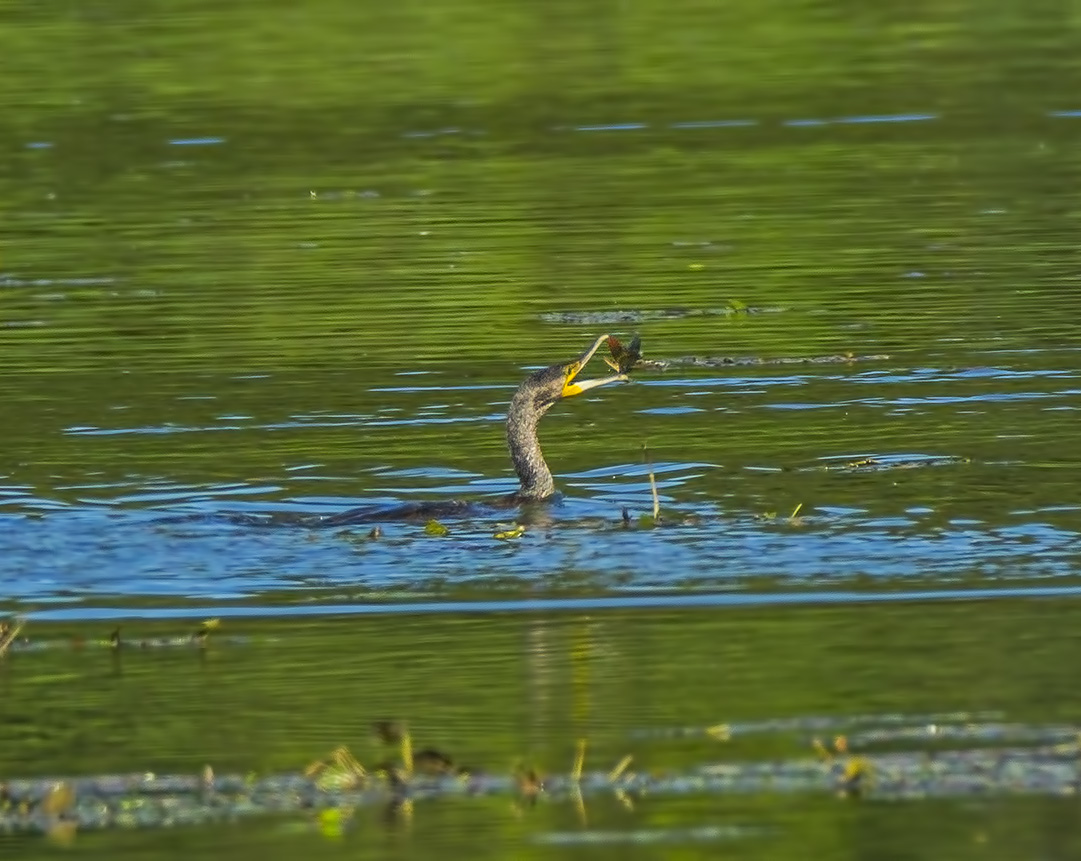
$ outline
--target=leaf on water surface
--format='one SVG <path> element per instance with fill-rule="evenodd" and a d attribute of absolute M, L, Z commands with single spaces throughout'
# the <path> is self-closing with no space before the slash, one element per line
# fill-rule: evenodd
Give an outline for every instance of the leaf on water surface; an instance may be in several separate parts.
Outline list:
<path fill-rule="evenodd" d="M 331 752 L 327 759 L 315 761 L 307 766 L 303 772 L 304 776 L 314 780 L 316 786 L 319 790 L 328 792 L 352 789 L 365 784 L 369 773 L 344 744 Z"/>
<path fill-rule="evenodd" d="M 706 735 L 718 741 L 726 742 L 731 739 L 731 729 L 729 724 L 718 724 L 708 727 L 706 727 L 704 731 Z"/>
<path fill-rule="evenodd" d="M 869 761 L 861 757 L 853 757 L 846 762 L 839 781 L 838 794 L 842 797 L 855 797 L 861 795 L 867 788 L 873 777 L 872 767 Z"/>
<path fill-rule="evenodd" d="M 520 524 L 516 524 L 515 526 L 495 533 L 493 537 L 500 540 L 512 540 L 520 538 L 524 534 L 526 530 L 524 526 Z"/>
<path fill-rule="evenodd" d="M 449 534 L 449 530 L 446 526 L 433 519 L 425 523 L 424 531 L 426 534 L 434 536 L 445 536 Z"/>
<path fill-rule="evenodd" d="M 351 817 L 351 813 L 338 808 L 331 808 L 320 811 L 317 816 L 318 828 L 321 835 L 325 838 L 339 840 L 344 836 L 346 824 Z"/>
<path fill-rule="evenodd" d="M 849 751 L 848 740 L 845 735 L 838 735 L 830 742 L 824 742 L 818 737 L 813 738 L 811 743 L 814 750 L 820 758 L 827 762 L 832 762 L 836 756 L 846 755 Z"/>
<path fill-rule="evenodd" d="M 210 632 L 220 627 L 221 622 L 219 618 L 213 618 L 203 621 L 191 636 L 192 641 L 201 647 L 205 647 Z"/>

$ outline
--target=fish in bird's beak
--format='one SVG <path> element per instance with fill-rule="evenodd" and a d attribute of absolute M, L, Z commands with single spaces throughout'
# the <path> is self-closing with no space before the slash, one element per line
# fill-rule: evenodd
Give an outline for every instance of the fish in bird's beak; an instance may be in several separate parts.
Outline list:
<path fill-rule="evenodd" d="M 629 344 L 624 344 L 614 336 L 609 336 L 607 340 L 611 357 L 602 357 L 606 364 L 618 373 L 630 373 L 641 358 L 641 343 L 639 335 L 635 335 Z"/>
<path fill-rule="evenodd" d="M 601 345 L 607 341 L 609 337 L 607 334 L 599 337 L 589 349 L 582 354 L 579 358 L 565 366 L 565 377 L 561 397 L 571 397 L 600 386 L 615 382 L 628 381 L 627 375 L 621 372 L 602 378 L 578 381 L 577 377 L 585 367 Z"/>

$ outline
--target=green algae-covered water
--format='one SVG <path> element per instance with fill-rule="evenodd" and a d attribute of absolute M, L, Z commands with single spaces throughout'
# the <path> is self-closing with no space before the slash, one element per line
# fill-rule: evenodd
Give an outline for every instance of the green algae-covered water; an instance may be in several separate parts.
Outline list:
<path fill-rule="evenodd" d="M 74 835 L 73 850 L 93 855 L 126 852 L 173 858 L 180 846 L 206 857 L 284 857 L 302 851 L 346 857 L 426 857 L 435 846 L 454 855 L 560 857 L 569 850 L 613 859 L 631 851 L 664 857 L 678 847 L 705 858 L 727 850 L 751 858 L 806 857 L 807 847 L 829 858 L 865 841 L 870 851 L 969 853 L 1007 859 L 1035 844 L 1068 858 L 1079 836 L 1073 812 L 1077 769 L 1076 604 L 1048 599 L 1000 599 L 862 606 L 417 614 L 376 614 L 364 618 L 225 620 L 203 649 L 142 646 L 139 640 L 185 634 L 193 627 L 173 622 L 125 621 L 119 652 L 71 638 L 107 635 L 112 625 L 41 623 L 38 648 L 9 654 L 0 677 L 6 715 L 0 734 L 6 772 L 25 778 L 122 775 L 135 787 L 172 775 L 200 776 L 209 765 L 218 780 L 295 775 L 343 743 L 370 766 L 389 752 L 372 738 L 370 723 L 391 715 L 408 717 L 417 750 L 434 745 L 477 775 L 473 783 L 420 792 L 410 806 L 395 805 L 379 786 L 359 803 L 314 809 L 311 794 L 270 793 L 285 812 L 259 814 L 227 793 L 181 793 L 164 809 L 150 794 L 129 789 L 110 829 L 85 828 Z M 843 733 L 872 770 L 860 794 L 844 794 L 839 767 L 828 772 L 811 745 Z M 51 857 L 60 838 L 29 833 L 0 837 L 12 857 Z M 518 761 L 536 768 L 551 785 L 531 804 L 508 780 Z M 587 739 L 581 799 L 557 782 L 571 772 L 577 739 Z M 648 791 L 619 790 L 603 781 L 627 754 L 635 781 L 649 781 Z M 1031 750 L 1003 765 L 986 751 Z M 970 756 L 969 783 L 959 782 L 958 752 Z M 204 824 L 183 824 L 199 810 Z M 1058 772 L 1047 770 L 1054 747 Z M 82 809 L 95 816 L 100 800 Z M 905 768 L 895 758 L 915 755 Z"/>
<path fill-rule="evenodd" d="M 508 776 L 519 757 L 554 775 L 570 770 L 577 739 L 588 739 L 587 768 L 606 772 L 628 753 L 642 774 L 676 776 L 729 761 L 795 762 L 857 718 L 892 725 L 1016 726 L 1053 747 L 1081 717 L 1068 674 L 1077 657 L 1079 318 L 1076 185 L 1081 114 L 1074 47 L 1079 24 L 1056 6 L 940 3 L 898 11 L 833 2 L 491 7 L 461 0 L 380 8 L 317 1 L 297 10 L 256 5 L 14 10 L 0 39 L 0 214 L 0 611 L 28 619 L 0 665 L 0 781 L 127 774 L 294 774 L 342 743 L 372 765 L 371 720 L 406 719 L 417 737 L 492 775 Z M 298 852 L 417 856 L 706 855 L 838 857 L 862 853 L 1070 856 L 1078 838 L 1069 802 L 1022 768 L 1023 794 L 838 797 L 834 778 L 801 792 L 585 793 L 586 812 L 554 791 L 531 807 L 513 792 L 416 800 L 408 817 L 361 804 L 341 829 L 298 813 L 214 824 L 77 831 L 71 849 L 86 855 L 294 857 Z M 645 355 L 667 365 L 554 407 L 540 431 L 563 501 L 540 511 L 481 513 L 446 521 L 447 535 L 415 522 L 346 529 L 254 526 L 261 517 L 304 522 L 358 505 L 493 496 L 515 488 L 500 424 L 513 389 L 530 369 L 573 357 L 601 334 L 641 335 Z M 726 748 L 702 728 L 790 720 L 786 731 Z M 210 617 L 223 619 L 206 646 L 144 646 L 145 637 L 187 637 Z M 21 859 L 57 851 L 37 834 L 0 838 Z M 654 527 L 645 445 L 665 518 Z M 119 621 L 124 648 L 103 646 Z M 886 743 L 926 753 L 932 741 Z"/>

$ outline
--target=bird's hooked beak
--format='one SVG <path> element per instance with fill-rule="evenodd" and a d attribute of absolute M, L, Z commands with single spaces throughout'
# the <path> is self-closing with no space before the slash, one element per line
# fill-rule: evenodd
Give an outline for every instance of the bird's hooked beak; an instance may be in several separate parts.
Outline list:
<path fill-rule="evenodd" d="M 582 393 L 590 389 L 611 383 L 629 380 L 627 375 L 623 373 L 614 374 L 606 377 L 580 381 L 575 380 L 596 352 L 609 336 L 605 334 L 597 338 L 593 345 L 578 358 L 564 367 L 565 374 L 561 397 L 571 397 Z"/>

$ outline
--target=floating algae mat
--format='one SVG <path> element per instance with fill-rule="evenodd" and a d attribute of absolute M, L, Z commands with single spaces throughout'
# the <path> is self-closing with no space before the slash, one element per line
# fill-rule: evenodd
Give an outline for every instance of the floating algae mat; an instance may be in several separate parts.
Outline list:
<path fill-rule="evenodd" d="M 1077 794 L 1081 780 L 1081 726 L 1009 723 L 996 714 L 958 714 L 916 716 L 892 715 L 839 718 L 813 717 L 639 732 L 630 741 L 641 746 L 694 735 L 715 740 L 722 750 L 742 737 L 772 735 L 794 740 L 806 753 L 789 758 L 763 760 L 727 758 L 671 770 L 634 771 L 633 751 L 609 770 L 585 769 L 586 745 L 581 740 L 573 767 L 568 773 L 547 775 L 520 765 L 511 775 L 452 769 L 450 758 L 428 750 L 413 754 L 407 732 L 401 739 L 401 763 L 383 763 L 367 771 L 344 747 L 304 770 L 276 775 L 216 775 L 208 765 L 199 775 L 138 774 L 19 779 L 8 776 L 0 782 L 0 833 L 170 827 L 358 808 L 367 805 L 438 803 L 439 799 L 502 795 L 536 804 L 571 801 L 580 806 L 590 798 L 611 794 L 628 804 L 663 795 L 774 795 L 813 794 L 884 800 L 1022 795 L 1068 796 Z M 440 774 L 421 773 L 423 757 L 447 766 Z"/>
<path fill-rule="evenodd" d="M 192 631 L 173 635 L 132 637 L 124 635 L 120 626 L 116 626 L 107 637 L 95 638 L 77 637 L 62 639 L 36 639 L 24 634 L 26 623 L 20 616 L 9 620 L 0 619 L 0 658 L 9 653 L 29 653 L 58 650 L 70 650 L 77 651 L 100 648 L 115 650 L 167 650 L 205 647 L 211 634 L 219 628 L 220 620 L 215 618 L 204 620 Z M 242 645 L 277 642 L 277 638 L 216 634 L 213 641 L 219 645 Z"/>

